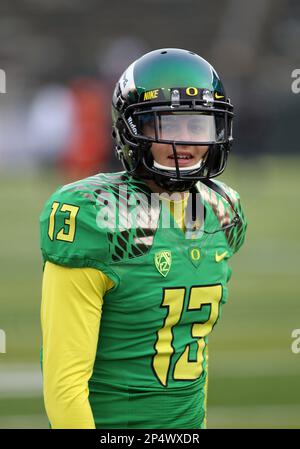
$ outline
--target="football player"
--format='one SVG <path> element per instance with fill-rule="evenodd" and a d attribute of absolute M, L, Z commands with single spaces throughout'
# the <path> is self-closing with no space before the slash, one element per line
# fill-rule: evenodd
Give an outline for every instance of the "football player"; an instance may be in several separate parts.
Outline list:
<path fill-rule="evenodd" d="M 233 107 L 214 68 L 204 59 L 190 51 L 166 48 L 149 52 L 131 64 L 117 82 L 112 101 L 113 130 L 116 152 L 125 169 L 117 173 L 101 173 L 59 188 L 47 202 L 41 216 L 41 246 L 44 264 L 41 314 L 43 338 L 42 359 L 45 407 L 52 428 L 161 428 L 200 429 L 206 427 L 206 412 L 208 365 L 208 336 L 217 322 L 227 298 L 227 283 L 232 273 L 227 261 L 240 247 L 244 240 L 246 225 L 238 194 L 224 183 L 211 180 L 224 171 L 232 143 Z"/>

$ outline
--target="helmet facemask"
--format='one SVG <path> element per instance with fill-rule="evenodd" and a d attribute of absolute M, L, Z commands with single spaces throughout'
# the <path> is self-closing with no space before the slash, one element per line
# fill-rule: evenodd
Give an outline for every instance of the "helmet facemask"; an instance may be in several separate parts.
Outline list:
<path fill-rule="evenodd" d="M 124 155 L 133 159 L 131 166 L 132 174 L 136 174 L 147 179 L 153 179 L 161 186 L 171 191 L 175 190 L 179 191 L 188 189 L 201 179 L 218 176 L 225 169 L 226 163 L 232 140 L 232 106 L 227 102 L 214 102 L 223 104 L 218 107 L 215 103 L 208 108 L 194 100 L 176 107 L 170 105 L 155 103 L 157 104 L 136 104 L 127 107 L 122 116 L 123 135 L 125 144 Z M 155 160 L 151 151 L 152 143 L 170 147 L 170 157 L 171 161 L 167 164 L 162 164 Z M 197 151 L 192 150 L 189 152 L 187 147 L 193 148 L 207 147 L 207 152 L 201 158 L 197 157 Z M 181 159 L 186 159 L 191 152 L 190 158 L 195 158 L 195 163 L 183 163 Z"/>

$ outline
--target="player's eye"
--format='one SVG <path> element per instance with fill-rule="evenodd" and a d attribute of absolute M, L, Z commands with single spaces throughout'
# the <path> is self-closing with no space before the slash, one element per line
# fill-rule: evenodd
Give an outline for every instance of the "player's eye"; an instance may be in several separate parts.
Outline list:
<path fill-rule="evenodd" d="M 172 122 L 165 122 L 163 126 L 163 127 L 166 133 L 167 132 L 172 132 L 176 131 L 178 127 L 177 127 L 176 123 Z"/>
<path fill-rule="evenodd" d="M 155 133 L 155 123 L 153 114 L 141 114 L 138 118 L 138 123 L 139 129 L 141 134 L 148 137 L 153 137 Z"/>
<path fill-rule="evenodd" d="M 195 134 L 199 134 L 206 130 L 204 126 L 203 123 L 199 122 L 199 120 L 190 120 L 188 124 L 188 129 L 191 133 Z"/>

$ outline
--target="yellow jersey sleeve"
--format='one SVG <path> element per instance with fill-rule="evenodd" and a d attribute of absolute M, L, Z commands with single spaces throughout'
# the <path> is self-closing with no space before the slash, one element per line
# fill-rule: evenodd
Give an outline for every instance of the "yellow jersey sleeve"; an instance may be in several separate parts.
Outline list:
<path fill-rule="evenodd" d="M 73 428 L 88 429 L 95 428 L 93 416 L 89 401 L 88 381 L 91 376 L 96 353 L 100 327 L 103 299 L 106 292 L 114 286 L 113 282 L 102 272 L 94 268 L 69 268 L 46 262 L 43 276 L 41 314 L 43 345 L 42 365 L 43 369 L 43 390 L 46 411 L 52 428 Z"/>

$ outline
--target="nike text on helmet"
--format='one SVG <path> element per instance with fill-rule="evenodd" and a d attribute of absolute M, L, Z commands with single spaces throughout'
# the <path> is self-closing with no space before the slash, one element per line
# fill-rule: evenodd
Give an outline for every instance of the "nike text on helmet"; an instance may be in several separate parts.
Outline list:
<path fill-rule="evenodd" d="M 131 64 L 122 75 L 116 85 L 112 102 L 113 135 L 117 154 L 127 172 L 141 179 L 154 179 L 157 184 L 171 191 L 176 190 L 180 191 L 190 189 L 198 180 L 216 177 L 224 171 L 232 142 L 233 107 L 215 70 L 206 60 L 190 51 L 178 49 L 159 49 L 146 54 Z M 178 154 L 177 145 L 208 146 L 208 151 L 201 161 L 191 166 L 181 167 L 177 161 L 183 156 Z M 174 167 L 167 167 L 157 163 L 152 157 L 151 146 L 153 142 L 170 145 L 173 152 Z M 179 130 L 184 120 L 189 133 L 182 139 Z"/>

